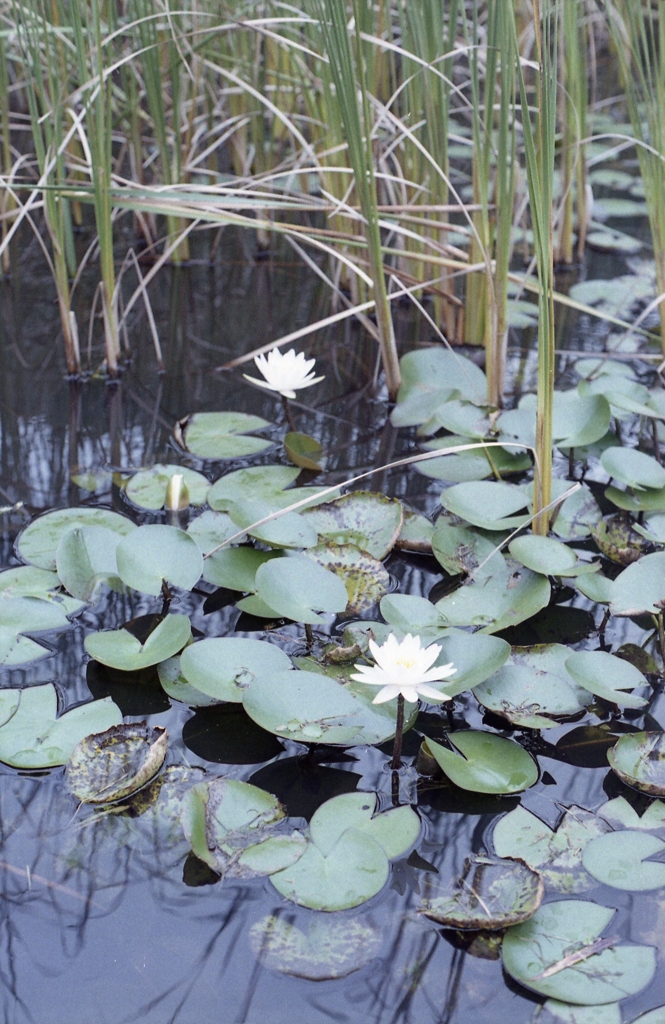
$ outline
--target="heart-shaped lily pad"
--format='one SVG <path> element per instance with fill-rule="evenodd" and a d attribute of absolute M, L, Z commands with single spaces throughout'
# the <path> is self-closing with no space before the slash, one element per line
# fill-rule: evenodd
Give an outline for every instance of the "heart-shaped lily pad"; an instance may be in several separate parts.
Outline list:
<path fill-rule="evenodd" d="M 611 477 L 633 488 L 640 489 L 662 489 L 665 485 L 665 469 L 652 457 L 633 448 L 621 447 L 609 447 L 601 455 L 601 464 L 606 473 Z"/>
<path fill-rule="evenodd" d="M 106 508 L 82 506 L 75 508 L 67 508 L 52 510 L 32 520 L 19 535 L 16 546 L 20 557 L 26 562 L 44 569 L 56 569 L 56 552 L 63 534 L 75 527 L 99 526 L 107 528 L 124 537 L 136 529 L 135 524 L 127 517 Z"/>
<path fill-rule="evenodd" d="M 451 733 L 448 738 L 453 748 L 449 749 L 428 738 L 427 744 L 431 753 L 446 775 L 459 787 L 473 792 L 503 794 L 520 792 L 535 784 L 538 778 L 538 767 L 529 753 L 516 742 L 490 733 L 470 730 Z"/>
<path fill-rule="evenodd" d="M 255 578 L 258 597 L 280 616 L 304 623 L 319 623 L 323 621 L 316 611 L 343 612 L 347 604 L 347 591 L 340 578 L 303 554 L 266 562 L 258 568 Z"/>
<path fill-rule="evenodd" d="M 188 642 L 191 636 L 191 627 L 189 618 L 181 614 L 172 614 L 164 617 L 143 643 L 125 628 L 88 634 L 84 641 L 85 648 L 90 657 L 110 667 L 124 671 L 136 671 L 164 661 L 180 651 Z"/>
<path fill-rule="evenodd" d="M 622 736 L 607 754 L 610 765 L 620 778 L 629 786 L 651 796 L 665 796 L 665 734 L 656 732 L 639 732 Z"/>
<path fill-rule="evenodd" d="M 168 734 L 163 727 L 149 727 L 144 722 L 116 725 L 103 732 L 90 735 L 78 743 L 69 759 L 67 767 L 67 782 L 70 790 L 83 803 L 113 803 L 127 798 L 149 783 L 159 772 L 166 757 Z"/>
<path fill-rule="evenodd" d="M 616 939 L 608 946 L 597 941 L 615 913 L 613 909 L 582 900 L 565 900 L 543 905 L 530 920 L 509 930 L 503 940 L 502 955 L 504 968 L 511 976 L 531 990 L 562 1001 L 584 1005 L 596 1005 L 613 1002 L 640 991 L 651 981 L 655 972 L 655 950 L 648 946 L 615 945 Z"/>
<path fill-rule="evenodd" d="M 180 670 L 185 680 L 200 692 L 221 701 L 241 702 L 245 688 L 260 676 L 269 676 L 273 673 L 282 673 L 292 668 L 288 655 L 274 644 L 259 640 L 236 637 L 205 638 L 186 647 L 180 658 Z"/>
<path fill-rule="evenodd" d="M 566 670 L 584 689 L 622 707 L 638 708 L 645 706 L 648 701 L 644 698 L 624 691 L 647 685 L 647 680 L 637 668 L 626 660 L 602 651 L 579 651 L 573 653 L 566 661 Z"/>
<path fill-rule="evenodd" d="M 250 436 L 253 432 L 265 429 L 271 425 L 268 421 L 256 416 L 240 412 L 204 412 L 190 415 L 176 425 L 175 435 L 178 442 L 191 453 L 203 459 L 222 459 L 241 458 L 263 451 L 274 443 L 264 438 Z"/>
<path fill-rule="evenodd" d="M 610 611 L 616 616 L 633 616 L 646 613 L 657 614 L 663 611 L 665 604 L 665 552 L 657 552 L 645 556 L 624 569 L 614 581 L 611 588 Z"/>
<path fill-rule="evenodd" d="M 500 860 L 484 856 L 473 855 L 466 860 L 463 874 L 450 891 L 441 892 L 431 883 L 419 911 L 448 928 L 490 931 L 501 930 L 528 920 L 540 906 L 544 892 L 544 884 L 541 876 L 526 865 L 517 861 Z"/>
<path fill-rule="evenodd" d="M 476 364 L 455 352 L 450 352 L 442 348 L 425 348 L 408 352 L 400 361 L 402 383 L 399 391 L 397 404 L 391 416 L 393 425 L 399 427 L 418 425 L 429 419 L 439 407 L 455 394 L 481 401 L 487 400 L 487 382 L 484 374 Z"/>
<path fill-rule="evenodd" d="M 123 590 L 123 584 L 118 575 L 116 552 L 122 536 L 106 527 L 92 526 L 88 527 L 74 527 L 62 535 L 56 554 L 56 566 L 58 574 L 63 584 L 72 596 L 86 602 L 93 602 L 104 585 L 116 590 Z"/>
<path fill-rule="evenodd" d="M 383 849 L 389 859 L 400 857 L 414 845 L 420 833 L 421 825 L 418 816 L 411 807 L 405 805 L 376 814 L 377 802 L 376 793 L 352 792 L 336 796 L 328 800 L 317 809 L 310 822 L 310 839 L 325 856 L 329 854 L 343 834 L 351 828 L 371 836 Z"/>
<path fill-rule="evenodd" d="M 594 565 L 590 563 L 579 562 L 574 552 L 564 544 L 552 538 L 539 536 L 532 534 L 525 534 L 512 541 L 509 546 L 510 553 L 514 558 L 532 571 L 551 576 L 569 577 L 595 571 L 599 568 L 599 564 Z"/>
<path fill-rule="evenodd" d="M 384 559 L 392 549 L 401 531 L 403 519 L 403 510 L 400 501 L 375 492 L 357 491 L 304 512 L 304 517 L 315 529 L 320 539 L 339 545 L 354 545 L 379 560 Z"/>
<path fill-rule="evenodd" d="M 526 620 L 548 605 L 551 591 L 548 578 L 523 567 L 518 563 L 496 554 L 479 570 L 474 572 L 472 581 L 447 594 L 436 603 L 436 607 L 445 621 L 451 626 L 479 626 L 484 633 L 493 633 Z"/>
<path fill-rule="evenodd" d="M 137 507 L 148 510 L 157 510 L 163 508 L 169 482 L 174 475 L 181 475 L 189 493 L 189 505 L 198 506 L 205 504 L 210 484 L 206 477 L 195 471 L 184 467 L 171 464 L 157 464 L 149 469 L 141 470 L 133 475 L 126 485 L 125 494 Z"/>
<path fill-rule="evenodd" d="M 0 664 L 9 667 L 41 659 L 52 653 L 52 649 L 31 639 L 30 635 L 53 630 L 60 630 L 70 625 L 64 603 L 33 597 L 0 597 Z"/>
<path fill-rule="evenodd" d="M 257 569 L 266 562 L 274 558 L 280 557 L 281 553 L 260 551 L 252 547 L 244 545 L 234 548 L 223 548 L 211 555 L 205 560 L 203 576 L 206 581 L 217 586 L 248 593 L 255 593 L 256 589 L 255 578 Z"/>
<path fill-rule="evenodd" d="M 119 576 L 126 585 L 141 592 L 157 596 L 162 593 L 162 584 L 166 583 L 190 591 L 201 577 L 203 569 L 203 559 L 199 548 L 196 543 L 187 533 L 172 526 L 156 524 L 141 526 L 122 540 L 116 550 L 116 556 Z"/>
<path fill-rule="evenodd" d="M 429 600 L 418 596 L 396 593 L 392 593 L 383 597 L 380 603 L 380 610 L 387 623 L 392 626 L 404 636 L 408 633 L 421 636 L 421 641 L 435 639 L 446 634 L 449 630 L 437 609 Z"/>
<path fill-rule="evenodd" d="M 67 616 L 74 615 L 84 607 L 84 602 L 73 598 L 61 592 L 61 581 L 56 572 L 39 568 L 31 565 L 22 565 L 6 569 L 0 572 L 0 600 L 6 600 L 18 597 L 31 597 L 53 602 L 57 606 L 61 608 Z"/>
<path fill-rule="evenodd" d="M 623 830 L 608 833 L 593 840 L 586 847 L 583 854 L 583 864 L 588 873 L 600 882 L 611 887 L 626 891 L 648 891 L 660 888 L 665 886 L 665 863 L 648 860 L 650 858 L 662 854 L 665 849 L 665 842 L 644 831 Z"/>

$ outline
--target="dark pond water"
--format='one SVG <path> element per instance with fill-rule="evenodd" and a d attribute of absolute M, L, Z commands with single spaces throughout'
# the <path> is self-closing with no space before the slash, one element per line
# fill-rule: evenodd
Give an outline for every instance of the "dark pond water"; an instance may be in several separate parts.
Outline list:
<path fill-rule="evenodd" d="M 338 921 L 362 926 L 378 945 L 372 962 L 341 980 L 312 981 L 290 976 L 259 962 L 252 945 L 252 927 L 273 913 L 307 931 L 323 916 L 285 903 L 266 880 L 214 883 L 204 866 L 137 818 L 83 814 L 62 787 L 62 769 L 34 774 L 0 767 L 0 1020 L 5 1024 L 281 1024 L 476 1024 L 523 1023 L 538 1019 L 541 1002 L 504 976 L 500 961 L 467 953 L 453 935 L 414 913 L 428 877 L 453 878 L 470 852 L 486 849 L 493 822 L 519 799 L 476 796 L 441 782 L 421 782 L 410 766 L 403 773 L 403 797 L 417 805 L 425 827 L 415 855 L 396 863 L 386 890 L 357 910 L 332 915 Z M 70 504 L 105 504 L 130 513 L 112 472 L 162 462 L 183 461 L 170 440 L 174 422 L 189 412 L 230 408 L 252 412 L 279 423 L 282 409 L 273 399 L 246 384 L 239 371 L 215 372 L 225 360 L 325 315 L 330 309 L 324 288 L 282 249 L 258 264 L 244 242 L 225 235 L 212 267 L 201 242 L 199 264 L 163 271 L 151 292 L 167 369 L 158 377 L 144 318 L 129 329 L 135 358 L 114 387 L 94 377 L 79 385 L 64 380 L 53 291 L 34 243 L 26 238 L 17 274 L 0 284 L 0 503 L 23 508 L 0 515 L 2 566 L 16 565 L 13 540 L 30 513 Z M 339 792 L 376 789 L 389 806 L 388 753 L 375 748 L 325 749 L 308 758 L 306 748 L 263 732 L 239 710 L 195 710 L 168 700 L 151 672 L 129 682 L 87 661 L 82 636 L 92 628 L 118 627 L 130 617 L 157 609 L 150 598 L 136 594 L 131 598 L 113 595 L 83 614 L 69 631 L 54 638 L 55 655 L 34 665 L 0 672 L 0 687 L 56 681 L 66 706 L 110 693 L 127 716 L 169 729 L 169 763 L 197 766 L 257 784 L 279 796 L 293 817 L 309 817 L 320 803 Z M 326 381 L 293 405 L 299 429 L 320 439 L 327 454 L 327 481 L 332 483 L 413 450 L 414 438 L 389 426 L 385 396 L 372 388 L 375 347 L 360 328 L 345 324 L 306 341 Z M 600 722 L 590 715 L 530 738 L 514 733 L 538 754 L 541 781 L 521 797 L 522 804 L 553 826 L 565 806 L 575 803 L 592 810 L 619 792 L 634 800 L 607 768 L 602 742 L 578 746 L 581 726 Z M 630 894 L 598 887 L 588 897 L 618 910 L 612 930 L 665 952 L 665 901 L 660 893 Z M 596 648 L 600 610 L 566 590 L 540 619 L 541 638 Z M 179 595 L 174 609 L 188 612 L 196 629 L 213 637 L 252 627 L 236 610 L 199 592 Z M 373 477 L 371 484 L 431 514 L 441 486 L 409 469 Z M 426 596 L 444 575 L 432 557 L 391 557 L 388 567 L 404 592 Z M 536 367 L 532 331 L 512 336 L 508 370 L 512 388 L 534 389 Z M 560 348 L 601 349 L 608 329 L 570 314 L 561 319 Z M 665 974 L 660 970 L 648 990 L 622 1004 L 625 1021 L 665 1000 Z M 423 735 L 441 736 L 449 724 L 445 715 L 427 713 L 404 740 L 408 766 Z M 403 351 L 431 338 L 407 308 L 399 307 L 396 326 Z M 497 726 L 469 696 L 456 701 L 456 724 Z M 608 626 L 607 643 L 640 642 L 648 635 L 626 618 Z M 596 277 L 625 271 L 623 261 L 591 255 L 585 274 Z M 291 653 L 303 646 L 299 628 L 291 625 L 274 637 Z M 665 705 L 657 695 L 648 713 L 664 728 Z M 94 474 L 96 491 L 81 490 L 71 477 Z M 617 728 L 643 725 L 632 712 L 612 722 Z M 564 355 L 559 368 L 563 380 L 570 362 Z M 92 370 L 102 357 L 93 349 Z M 278 448 L 263 461 L 280 459 Z"/>

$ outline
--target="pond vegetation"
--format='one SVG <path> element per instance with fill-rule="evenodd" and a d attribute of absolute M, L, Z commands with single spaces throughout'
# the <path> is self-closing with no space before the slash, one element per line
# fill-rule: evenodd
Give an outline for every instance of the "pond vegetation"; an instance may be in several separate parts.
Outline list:
<path fill-rule="evenodd" d="M 4 311 L 39 253 L 51 275 L 60 333 L 49 319 L 50 378 L 3 334 L 2 473 L 3 568 L 0 572 L 0 799 L 7 936 L 4 1004 L 6 1019 L 51 1024 L 73 982 L 65 960 L 84 964 L 70 1024 L 96 1019 L 248 1024 L 293 1020 L 428 1024 L 498 1023 L 509 1013 L 523 1024 L 664 1024 L 665 750 L 662 691 L 665 674 L 665 315 L 665 5 L 629 0 L 378 0 L 160 5 L 23 1 L 4 6 L 0 42 Z M 158 305 L 180 275 L 226 261 L 278 269 L 290 252 L 300 263 L 277 330 L 262 330 L 259 298 L 245 286 L 237 335 L 230 277 L 210 318 L 195 388 L 180 387 L 193 364 L 180 330 L 195 332 L 197 304 L 166 318 Z M 34 373 L 42 390 L 69 397 L 64 486 L 33 499 L 46 463 L 38 418 L 20 414 L 33 403 Z M 27 993 L 17 944 L 29 949 L 42 915 L 56 980 Z M 121 992 L 134 929 L 147 974 Z M 81 402 L 109 408 L 109 426 L 86 433 Z M 122 388 L 149 416 L 123 433 Z M 89 956 L 120 963 L 107 993 Z M 313 280 L 321 290 L 303 318 L 300 301 Z M 12 395 L 13 358 L 27 369 L 23 386 Z M 158 394 L 154 406 L 138 393 L 148 378 Z M 167 319 L 178 343 L 161 345 Z M 162 415 L 162 388 L 177 381 Z"/>

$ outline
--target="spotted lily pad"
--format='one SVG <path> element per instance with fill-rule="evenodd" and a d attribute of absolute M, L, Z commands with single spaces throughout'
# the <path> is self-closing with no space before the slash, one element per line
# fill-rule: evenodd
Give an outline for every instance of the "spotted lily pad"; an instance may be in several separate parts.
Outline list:
<path fill-rule="evenodd" d="M 172 526 L 155 524 L 142 526 L 122 540 L 116 550 L 118 573 L 124 584 L 142 592 L 156 596 L 162 594 L 162 584 L 166 583 L 190 591 L 201 577 L 203 570 L 203 559 L 199 548 L 194 540 L 185 532 Z"/>
<path fill-rule="evenodd" d="M 587 1005 L 611 1003 L 640 991 L 649 984 L 655 972 L 655 950 L 650 946 L 618 945 L 615 938 L 608 944 L 597 941 L 615 913 L 613 909 L 582 900 L 564 900 L 543 905 L 530 920 L 509 930 L 503 940 L 502 955 L 504 969 L 519 982 L 532 991 L 566 1002 Z"/>
<path fill-rule="evenodd" d="M 611 588 L 610 610 L 614 616 L 633 616 L 647 613 L 656 614 L 662 612 L 665 605 L 665 552 L 658 552 L 645 556 L 624 569 L 614 581 Z"/>
<path fill-rule="evenodd" d="M 154 665 L 171 657 L 182 649 L 188 642 L 191 636 L 191 627 L 189 618 L 181 614 L 166 615 L 152 631 L 143 643 L 126 628 L 87 634 L 84 641 L 85 650 L 93 659 L 113 668 L 125 671 L 135 671 Z"/>
<path fill-rule="evenodd" d="M 93 602 L 104 585 L 116 590 L 123 590 L 123 584 L 118 574 L 116 551 L 122 537 L 106 527 L 90 527 L 74 527 L 62 535 L 56 554 L 56 566 L 58 574 L 63 584 L 72 596 L 84 602 Z"/>
<path fill-rule="evenodd" d="M 207 508 L 203 513 L 195 518 L 189 525 L 186 532 L 194 539 L 203 554 L 206 555 L 221 544 L 227 541 L 232 537 L 236 537 L 235 543 L 239 544 L 245 538 L 237 536 L 239 529 L 227 513 L 217 512 Z"/>
<path fill-rule="evenodd" d="M 551 591 L 548 578 L 532 571 L 511 560 L 504 559 L 502 555 L 497 554 L 479 570 L 474 572 L 472 580 L 437 601 L 436 607 L 449 626 L 479 626 L 482 633 L 493 633 L 526 620 L 548 605 Z"/>
<path fill-rule="evenodd" d="M 168 734 L 163 727 L 149 727 L 143 722 L 138 723 L 115 725 L 103 732 L 90 735 L 78 743 L 69 759 L 67 767 L 67 782 L 70 790 L 83 803 L 112 803 L 126 799 L 149 783 L 157 774 L 163 765 L 167 750 Z"/>
<path fill-rule="evenodd" d="M 274 644 L 250 638 L 232 637 L 215 637 L 203 639 L 186 647 L 180 658 L 180 671 L 185 680 L 198 691 L 220 701 L 241 702 L 245 688 L 258 677 L 276 672 L 282 673 L 291 669 L 291 662 L 287 654 Z"/>
<path fill-rule="evenodd" d="M 345 610 L 348 598 L 346 588 L 340 578 L 304 555 L 296 555 L 266 562 L 257 569 L 255 580 L 258 597 L 279 616 L 305 623 L 320 623 L 324 620 L 314 611 L 341 612 Z"/>
<path fill-rule="evenodd" d="M 0 708 L 0 761 L 16 768 L 28 770 L 48 768 L 65 764 L 80 741 L 87 736 L 120 724 L 122 720 L 120 710 L 110 698 L 95 700 L 71 709 L 58 717 L 58 693 L 52 682 L 19 690 L 3 690 Z M 9 700 L 12 707 L 6 707 Z"/>
<path fill-rule="evenodd" d="M 395 544 L 401 532 L 403 521 L 403 512 L 401 504 L 398 500 L 375 492 L 357 491 L 304 512 L 303 516 L 315 529 L 320 539 L 339 545 L 354 545 L 379 560 L 385 558 Z"/>
<path fill-rule="evenodd" d="M 450 892 L 438 894 L 431 883 L 419 911 L 448 928 L 490 931 L 501 930 L 528 920 L 540 906 L 544 892 L 544 884 L 540 875 L 523 863 L 475 855 L 471 855 L 466 861 L 462 874 Z"/>
<path fill-rule="evenodd" d="M 644 538 L 634 529 L 634 525 L 625 514 L 621 513 L 600 521 L 592 531 L 593 538 L 599 550 L 610 560 L 622 565 L 628 565 L 638 560 L 643 551 L 645 544 Z"/>
<path fill-rule="evenodd" d="M 469 730 L 452 733 L 448 735 L 452 750 L 428 739 L 428 747 L 439 765 L 455 785 L 472 792 L 502 794 L 521 792 L 534 784 L 538 778 L 538 767 L 529 753 L 516 742 L 487 732 Z"/>
<path fill-rule="evenodd" d="M 67 508 L 52 510 L 34 519 L 23 529 L 17 540 L 17 551 L 24 561 L 44 569 L 52 570 L 56 568 L 56 552 L 62 536 L 73 527 L 100 526 L 111 530 L 124 537 L 137 528 L 131 519 L 107 508 L 82 506 L 75 508 Z"/>
<path fill-rule="evenodd" d="M 198 506 L 205 504 L 210 482 L 201 474 L 188 468 L 171 464 L 158 464 L 148 469 L 141 470 L 133 475 L 126 485 L 125 494 L 137 507 L 148 510 L 157 510 L 163 508 L 169 482 L 174 475 L 181 475 L 189 493 L 189 505 Z"/>
<path fill-rule="evenodd" d="M 275 914 L 264 918 L 252 925 L 249 931 L 250 945 L 263 966 L 281 973 L 315 981 L 343 978 L 367 966 L 377 955 L 382 943 L 382 932 L 368 922 L 355 918 L 332 919 L 313 917 L 306 933 L 294 924 Z"/>
<path fill-rule="evenodd" d="M 624 735 L 607 754 L 610 765 L 624 783 L 631 787 L 651 796 L 665 796 L 665 734 L 656 732 L 639 732 Z"/>
<path fill-rule="evenodd" d="M 345 586 L 348 598 L 346 613 L 351 615 L 363 613 L 377 604 L 390 588 L 390 575 L 382 563 L 371 555 L 351 544 L 340 545 L 329 542 L 309 549 L 306 556 L 339 577 Z"/>
<path fill-rule="evenodd" d="M 200 458 L 213 460 L 220 459 L 241 458 L 261 452 L 272 445 L 272 441 L 262 438 L 248 435 L 271 426 L 269 422 L 257 416 L 239 412 L 205 412 L 193 414 L 178 423 L 175 432 L 176 440 L 187 450 Z"/>
<path fill-rule="evenodd" d="M 588 844 L 583 853 L 583 863 L 587 872 L 600 882 L 613 888 L 628 891 L 648 891 L 665 887 L 665 864 L 648 859 L 665 852 L 665 842 L 647 832 L 641 831 L 622 830 L 608 833 L 593 840 Z"/>

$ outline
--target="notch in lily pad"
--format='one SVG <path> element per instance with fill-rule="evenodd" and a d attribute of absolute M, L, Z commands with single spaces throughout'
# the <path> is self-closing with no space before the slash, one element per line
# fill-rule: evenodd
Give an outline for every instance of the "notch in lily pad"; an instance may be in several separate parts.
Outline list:
<path fill-rule="evenodd" d="M 174 430 L 174 437 L 180 446 L 199 458 L 213 460 L 241 458 L 262 452 L 273 444 L 271 440 L 251 435 L 271 426 L 270 422 L 256 416 L 240 412 L 203 412 L 192 414 L 177 423 Z"/>
<path fill-rule="evenodd" d="M 157 464 L 148 469 L 141 470 L 134 474 L 126 485 L 125 492 L 129 500 L 138 507 L 150 511 L 160 510 L 164 505 L 170 480 L 175 476 L 181 476 L 189 497 L 188 505 L 201 506 L 205 504 L 209 487 L 209 480 L 200 473 L 182 466 L 171 464 Z"/>
<path fill-rule="evenodd" d="M 448 778 L 458 787 L 474 792 L 493 794 L 507 794 L 521 792 L 534 785 L 538 778 L 538 766 L 529 753 L 519 743 L 487 732 L 469 730 L 449 734 L 448 739 L 453 749 L 446 748 L 431 739 L 427 741 L 429 750 Z"/>
<path fill-rule="evenodd" d="M 149 634 L 143 642 L 125 627 L 118 630 L 101 631 L 86 635 L 84 642 L 85 650 L 93 659 L 113 668 L 129 672 L 146 668 L 168 659 L 182 650 L 191 638 L 191 625 L 188 617 L 181 614 L 172 614 L 164 617 Z"/>
<path fill-rule="evenodd" d="M 122 540 L 116 550 L 118 574 L 125 584 L 138 591 L 156 596 L 161 594 L 164 583 L 190 591 L 201 577 L 203 570 L 203 559 L 198 545 L 186 532 L 171 526 L 156 524 L 141 526 Z"/>

